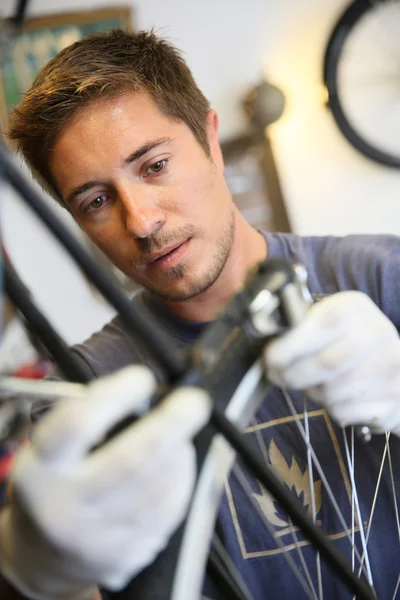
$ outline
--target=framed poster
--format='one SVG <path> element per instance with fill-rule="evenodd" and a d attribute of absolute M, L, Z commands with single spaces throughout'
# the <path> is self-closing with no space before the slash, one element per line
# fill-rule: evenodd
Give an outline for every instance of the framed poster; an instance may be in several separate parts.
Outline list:
<path fill-rule="evenodd" d="M 0 74 L 0 118 L 3 129 L 7 122 L 7 117 L 12 107 L 19 102 L 23 95 L 30 86 L 40 69 L 63 48 L 93 32 L 114 28 L 120 28 L 127 29 L 132 27 L 131 9 L 127 7 L 113 7 L 115 8 L 87 11 L 80 13 L 70 13 L 27 19 L 20 33 L 15 37 L 11 39 L 4 50 Z"/>

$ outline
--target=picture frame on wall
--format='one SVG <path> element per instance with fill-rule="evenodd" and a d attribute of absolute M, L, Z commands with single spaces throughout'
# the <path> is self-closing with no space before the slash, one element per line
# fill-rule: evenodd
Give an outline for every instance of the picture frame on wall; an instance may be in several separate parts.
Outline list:
<path fill-rule="evenodd" d="M 112 28 L 132 29 L 133 25 L 131 8 L 127 6 L 116 7 L 86 11 L 78 13 L 67 13 L 38 17 L 26 20 L 20 32 L 9 41 L 5 49 L 0 70 L 0 119 L 3 130 L 6 127 L 9 113 L 13 106 L 19 102 L 43 66 L 65 47 L 91 33 Z"/>

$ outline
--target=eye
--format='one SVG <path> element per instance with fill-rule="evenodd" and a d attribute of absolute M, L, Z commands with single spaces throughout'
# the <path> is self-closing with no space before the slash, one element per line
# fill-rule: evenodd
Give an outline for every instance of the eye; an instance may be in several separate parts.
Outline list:
<path fill-rule="evenodd" d="M 84 209 L 84 212 L 93 212 L 102 208 L 106 201 L 107 201 L 107 197 L 106 195 L 103 195 L 99 196 L 89 203 L 88 203 Z"/>
<path fill-rule="evenodd" d="M 150 175 L 154 174 L 158 174 L 163 171 L 164 168 L 167 162 L 166 158 L 158 161 L 146 168 L 146 174 Z"/>

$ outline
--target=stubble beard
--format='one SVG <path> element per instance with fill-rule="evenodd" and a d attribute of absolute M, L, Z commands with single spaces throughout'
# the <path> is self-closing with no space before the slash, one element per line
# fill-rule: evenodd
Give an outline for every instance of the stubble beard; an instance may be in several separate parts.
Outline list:
<path fill-rule="evenodd" d="M 143 285 L 149 290 L 162 299 L 168 301 L 176 301 L 176 302 L 189 300 L 206 291 L 215 283 L 221 274 L 226 264 L 229 257 L 233 242 L 235 233 L 235 212 L 233 207 L 227 227 L 223 231 L 217 243 L 215 252 L 212 259 L 210 266 L 204 276 L 192 282 L 188 289 L 167 291 L 162 289 L 162 284 L 158 286 L 147 282 Z M 182 280 L 187 274 L 187 268 L 185 264 L 179 264 L 162 273 L 162 280 L 177 281 Z"/>

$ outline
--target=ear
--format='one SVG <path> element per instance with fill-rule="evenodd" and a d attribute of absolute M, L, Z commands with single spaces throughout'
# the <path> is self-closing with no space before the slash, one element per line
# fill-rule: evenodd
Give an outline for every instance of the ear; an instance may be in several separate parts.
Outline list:
<path fill-rule="evenodd" d="M 206 130 L 208 142 L 210 150 L 211 157 L 219 170 L 222 174 L 224 171 L 224 163 L 222 153 L 220 146 L 218 135 L 219 129 L 219 121 L 218 116 L 215 110 L 211 109 L 207 112 L 206 123 Z"/>

